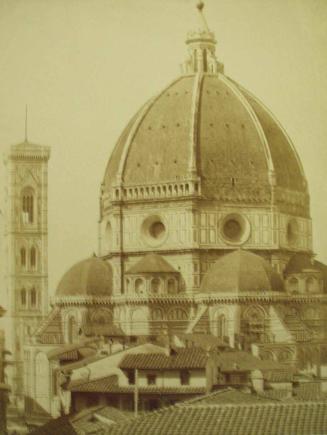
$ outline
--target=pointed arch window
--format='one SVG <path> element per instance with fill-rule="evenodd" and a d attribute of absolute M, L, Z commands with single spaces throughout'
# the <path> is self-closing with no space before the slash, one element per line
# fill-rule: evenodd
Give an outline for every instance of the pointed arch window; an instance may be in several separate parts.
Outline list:
<path fill-rule="evenodd" d="M 20 257 L 21 267 L 24 268 L 26 267 L 26 250 L 23 246 L 20 251 Z"/>
<path fill-rule="evenodd" d="M 21 304 L 24 308 L 26 305 L 26 301 L 27 303 L 26 296 L 26 290 L 27 289 L 23 288 L 20 293 L 20 296 Z"/>
<path fill-rule="evenodd" d="M 37 297 L 36 290 L 37 289 L 33 288 L 32 287 L 30 295 L 31 301 L 31 305 L 32 307 L 36 307 L 37 303 Z"/>
<path fill-rule="evenodd" d="M 36 268 L 36 264 L 37 258 L 36 248 L 34 246 L 31 248 L 30 255 L 30 263 L 31 269 L 35 269 Z"/>
<path fill-rule="evenodd" d="M 34 217 L 35 197 L 34 190 L 31 188 L 27 188 L 23 190 L 22 197 L 22 216 L 23 224 L 30 224 L 34 223 Z"/>

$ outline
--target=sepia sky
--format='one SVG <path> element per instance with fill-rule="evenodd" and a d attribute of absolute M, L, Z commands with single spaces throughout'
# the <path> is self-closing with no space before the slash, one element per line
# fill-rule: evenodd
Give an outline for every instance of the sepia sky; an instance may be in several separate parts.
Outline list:
<path fill-rule="evenodd" d="M 29 104 L 28 133 L 29 141 L 52 146 L 52 155 L 49 165 L 49 267 L 51 292 L 67 268 L 97 250 L 97 230 L 99 188 L 109 156 L 121 131 L 138 108 L 180 73 L 179 67 L 186 53 L 184 42 L 187 31 L 192 29 L 196 13 L 193 0 L 0 0 L 0 154 L 8 145 L 22 141 L 24 137 L 25 104 Z M 207 0 L 205 11 L 210 28 L 215 32 L 218 43 L 218 57 L 225 65 L 225 73 L 251 91 L 271 109 L 290 135 L 302 160 L 310 188 L 315 252 L 318 259 L 327 262 L 327 58 L 327 0 Z M 3 184 L 3 169 L 1 165 L 0 180 Z"/>

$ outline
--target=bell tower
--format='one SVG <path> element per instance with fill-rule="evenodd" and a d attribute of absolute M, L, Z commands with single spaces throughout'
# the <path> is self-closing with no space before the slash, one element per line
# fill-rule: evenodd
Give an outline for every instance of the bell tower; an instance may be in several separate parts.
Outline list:
<path fill-rule="evenodd" d="M 6 267 L 5 300 L 8 347 L 12 354 L 13 363 L 9 381 L 12 388 L 13 397 L 19 409 L 23 402 L 19 403 L 19 399 L 23 399 L 24 389 L 24 354 L 23 347 L 29 336 L 48 312 L 48 162 L 50 155 L 50 147 L 32 144 L 25 137 L 25 141 L 20 144 L 11 146 L 5 158 L 6 174 L 7 175 L 5 197 L 6 213 L 5 217 L 6 259 L 7 263 Z"/>

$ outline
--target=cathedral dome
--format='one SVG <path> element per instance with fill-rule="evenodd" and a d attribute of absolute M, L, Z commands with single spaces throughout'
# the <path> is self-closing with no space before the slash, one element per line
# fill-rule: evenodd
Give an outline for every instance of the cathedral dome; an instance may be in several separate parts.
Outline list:
<path fill-rule="evenodd" d="M 92 257 L 76 264 L 65 273 L 58 286 L 56 293 L 56 297 L 75 296 L 111 296 L 113 284 L 113 274 L 111 265 L 105 261 L 96 257 Z"/>
<path fill-rule="evenodd" d="M 202 75 L 191 74 L 180 77 L 144 106 L 136 115 L 128 125 L 118 141 L 106 170 L 104 182 L 106 190 L 118 183 L 120 178 L 125 186 L 152 184 L 162 184 L 190 179 L 194 174 L 200 177 L 203 195 L 211 198 L 219 197 L 219 186 L 232 189 L 241 184 L 252 188 L 252 195 L 255 195 L 259 184 L 269 187 L 274 184 L 285 189 L 301 192 L 306 191 L 306 183 L 300 161 L 288 137 L 280 125 L 260 102 L 237 84 L 222 74 Z"/>
<path fill-rule="evenodd" d="M 283 283 L 281 277 L 272 268 L 269 263 L 260 256 L 248 251 L 241 250 L 237 250 L 220 258 L 205 275 L 202 282 L 200 291 L 203 293 L 245 293 L 269 291 L 283 291 Z"/>
<path fill-rule="evenodd" d="M 200 29 L 190 33 L 186 42 L 189 49 L 189 57 L 185 63 L 183 74 L 139 110 L 126 127 L 119 139 L 108 163 L 103 182 L 103 193 L 119 200 L 118 189 L 122 189 L 122 195 L 134 194 L 133 188 L 139 188 L 135 195 L 148 197 L 159 188 L 162 197 L 171 185 L 177 190 L 176 184 L 197 181 L 198 192 L 202 197 L 227 202 L 232 201 L 262 203 L 293 201 L 296 195 L 290 199 L 290 192 L 297 192 L 297 202 L 302 204 L 302 214 L 308 214 L 308 199 L 307 184 L 301 163 L 296 151 L 281 125 L 259 100 L 224 74 L 222 65 L 215 58 L 215 40 L 206 23 L 200 6 Z M 183 193 L 194 194 L 186 184 Z"/>

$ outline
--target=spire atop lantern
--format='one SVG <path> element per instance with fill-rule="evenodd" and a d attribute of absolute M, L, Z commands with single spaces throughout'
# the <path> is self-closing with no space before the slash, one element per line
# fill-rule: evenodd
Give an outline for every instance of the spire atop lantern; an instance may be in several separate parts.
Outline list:
<path fill-rule="evenodd" d="M 196 28 L 188 33 L 186 41 L 188 48 L 188 56 L 183 65 L 183 72 L 187 74 L 190 73 L 208 73 L 214 74 L 219 72 L 223 72 L 223 65 L 216 58 L 215 52 L 216 42 L 214 33 L 210 31 L 207 21 L 204 14 L 204 8 L 205 6 L 203 1 L 197 1 L 196 5 L 197 23 Z"/>

